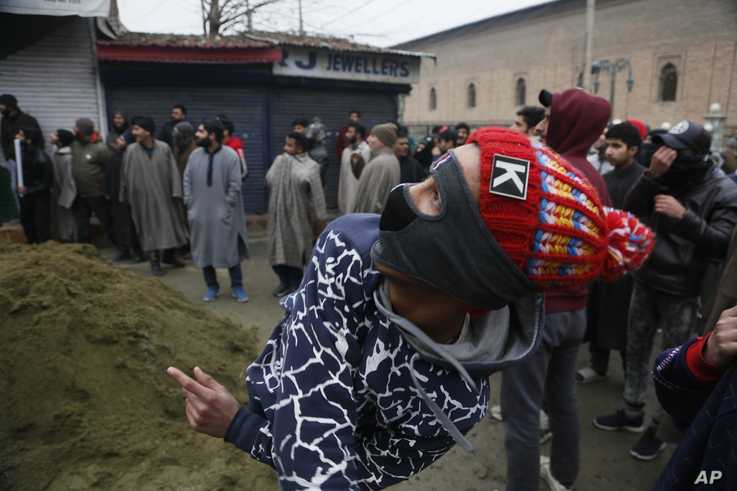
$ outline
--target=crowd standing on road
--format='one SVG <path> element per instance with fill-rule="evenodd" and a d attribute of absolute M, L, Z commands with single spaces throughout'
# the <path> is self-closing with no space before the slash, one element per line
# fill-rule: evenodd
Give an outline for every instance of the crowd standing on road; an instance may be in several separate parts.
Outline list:
<path fill-rule="evenodd" d="M 509 128 L 472 128 L 466 123 L 437 127 L 417 141 L 398 123 L 388 122 L 365 128 L 356 109 L 337 133 L 339 219 L 328 224 L 326 193 L 329 130 L 318 117 L 296 119 L 266 175 L 269 261 L 278 281 L 273 293 L 287 310 L 260 357 L 246 371 L 250 405 L 242 408 L 222 385 L 197 368 L 192 378 L 173 367 L 168 371 L 185 390 L 188 422 L 197 430 L 224 439 L 277 470 L 282 488 L 379 489 L 410 477 L 441 457 L 453 445 L 472 446 L 464 436 L 485 414 L 490 404 L 489 374 L 502 371 L 501 403 L 490 412 L 504 423 L 508 490 L 538 490 L 542 479 L 551 490 L 574 489 L 580 466 L 580 429 L 575 386 L 607 379 L 612 351 L 619 353 L 625 380 L 621 406 L 592 420 L 598 430 L 642 433 L 630 454 L 641 461 L 655 460 L 665 447 L 659 428 L 667 412 L 684 432 L 683 440 L 658 481 L 659 490 L 687 489 L 704 482 L 722 490 L 737 488 L 737 374 L 737 254 L 737 137 L 728 138 L 722 156 L 711 155 L 711 135 L 696 121 L 683 121 L 669 130 L 650 130 L 642 120 L 612 121 L 608 101 L 572 88 L 558 93 L 541 90 L 538 106 L 519 107 Z M 92 242 L 90 222 L 93 215 L 116 250 L 114 261 L 149 261 L 152 275 L 159 276 L 188 259 L 203 272 L 205 302 L 214 302 L 221 293 L 215 269 L 228 269 L 233 299 L 248 303 L 241 263 L 249 257 L 242 184 L 248 177 L 245 143 L 225 113 L 194 124 L 182 104 L 173 104 L 169 120 L 157 131 L 153 118 L 114 111 L 109 135 L 102 137 L 89 118 L 76 119 L 72 131 L 57 128 L 49 137 L 50 155 L 37 119 L 22 111 L 14 95 L 0 95 L 2 149 L 27 242 Z M 660 404 L 646 411 L 645 396 L 652 374 Z M 590 365 L 577 370 L 577 356 L 582 343 L 589 342 Z M 662 332 L 662 351 L 654 371 L 650 363 L 657 331 Z M 550 456 L 540 454 L 541 443 L 552 438 Z"/>

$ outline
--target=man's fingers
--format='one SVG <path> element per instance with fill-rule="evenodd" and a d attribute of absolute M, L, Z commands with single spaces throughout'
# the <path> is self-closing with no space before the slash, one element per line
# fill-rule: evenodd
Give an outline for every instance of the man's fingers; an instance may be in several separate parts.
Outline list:
<path fill-rule="evenodd" d="M 737 317 L 737 305 L 736 305 L 731 308 L 723 311 L 720 317 L 721 318 L 732 318 Z"/>
<path fill-rule="evenodd" d="M 188 402 L 185 407 L 185 411 L 187 419 L 189 424 L 193 429 L 197 430 L 198 428 L 197 418 L 195 413 L 194 410 Z"/>
<path fill-rule="evenodd" d="M 193 406 L 197 413 L 199 414 L 206 411 L 208 406 L 206 401 L 204 401 L 197 396 L 197 395 L 190 392 L 183 388 L 182 391 L 186 401 L 192 406 Z"/>
<path fill-rule="evenodd" d="M 212 391 L 191 378 L 176 368 L 174 367 L 169 367 L 166 372 L 173 378 L 185 389 L 189 392 L 191 392 L 203 399 L 208 400 L 212 395 Z"/>
<path fill-rule="evenodd" d="M 199 383 L 209 388 L 214 390 L 218 390 L 222 388 L 222 385 L 219 383 L 211 376 L 205 372 L 199 367 L 194 367 L 194 373 L 195 377 Z"/>

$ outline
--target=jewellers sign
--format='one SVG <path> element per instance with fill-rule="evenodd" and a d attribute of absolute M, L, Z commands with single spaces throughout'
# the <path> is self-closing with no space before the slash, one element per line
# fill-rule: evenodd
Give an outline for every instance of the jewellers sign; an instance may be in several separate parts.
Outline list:
<path fill-rule="evenodd" d="M 110 9 L 110 0 L 0 0 L 0 12 L 15 14 L 36 15 L 64 16 L 75 15 L 85 17 L 107 17 Z"/>
<path fill-rule="evenodd" d="M 337 52 L 321 49 L 293 48 L 285 48 L 283 60 L 274 64 L 273 73 L 281 76 L 304 77 L 404 84 L 410 84 L 419 82 L 420 58 L 400 55 L 347 52 Z"/>

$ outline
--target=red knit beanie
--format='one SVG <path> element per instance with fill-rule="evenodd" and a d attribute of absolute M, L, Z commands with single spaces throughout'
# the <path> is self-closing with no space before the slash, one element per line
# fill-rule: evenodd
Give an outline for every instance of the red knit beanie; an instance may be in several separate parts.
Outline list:
<path fill-rule="evenodd" d="M 467 142 L 479 145 L 481 187 L 479 195 L 479 207 L 481 216 L 494 237 L 515 264 L 541 289 L 584 284 L 600 276 L 612 281 L 630 270 L 637 269 L 646 259 L 654 246 L 654 233 L 628 212 L 604 208 L 595 190 L 580 172 L 553 151 L 539 143 L 533 145 L 527 136 L 510 130 L 498 128 L 481 128 L 471 134 Z"/>

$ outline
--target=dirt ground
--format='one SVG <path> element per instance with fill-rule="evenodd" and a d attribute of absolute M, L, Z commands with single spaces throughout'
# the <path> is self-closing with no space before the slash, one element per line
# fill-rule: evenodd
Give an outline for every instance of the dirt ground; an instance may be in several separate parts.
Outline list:
<path fill-rule="evenodd" d="M 598 431 L 591 426 L 593 416 L 612 411 L 619 403 L 623 380 L 618 357 L 614 354 L 610 381 L 578 387 L 582 435 L 581 472 L 575 488 L 579 491 L 595 491 L 650 490 L 673 449 L 671 445 L 656 461 L 648 463 L 639 462 L 629 456 L 629 449 L 639 436 L 628 433 L 613 433 Z M 502 425 L 488 417 L 472 431 L 470 438 L 475 447 L 475 454 L 468 454 L 457 447 L 433 466 L 409 481 L 393 487 L 399 491 L 425 490 L 429 491 L 453 489 L 459 491 L 467 491 L 504 489 L 506 466 Z M 261 345 L 283 314 L 271 291 L 276 283 L 276 278 L 269 268 L 263 239 L 250 242 L 252 259 L 245 264 L 244 271 L 245 285 L 251 299 L 250 303 L 241 305 L 224 295 L 216 302 L 205 307 L 209 310 L 226 316 L 244 327 L 255 327 Z M 182 270 L 172 270 L 160 281 L 182 292 L 186 298 L 197 304 L 203 292 L 203 283 L 199 271 L 190 266 Z M 498 404 L 499 375 L 494 375 L 491 380 L 494 393 L 491 404 Z M 229 294 L 227 272 L 219 271 L 221 287 L 225 294 Z M 147 264 L 124 267 L 147 275 Z M 589 356 L 583 348 L 579 362 L 583 367 Z M 543 446 L 543 453 L 549 452 L 549 443 Z M 541 483 L 541 491 L 547 487 Z"/>
<path fill-rule="evenodd" d="M 270 469 L 243 457 L 240 451 L 215 439 L 189 431 L 183 419 L 183 399 L 178 386 L 165 375 L 166 366 L 201 366 L 235 390 L 241 385 L 243 363 L 257 355 L 254 332 L 186 300 L 181 294 L 151 278 L 114 267 L 100 259 L 92 246 L 46 244 L 35 248 L 0 242 L 0 458 L 0 490 L 177 490 L 274 489 L 275 479 Z M 246 395 L 241 387 L 235 394 L 243 402 Z"/>

